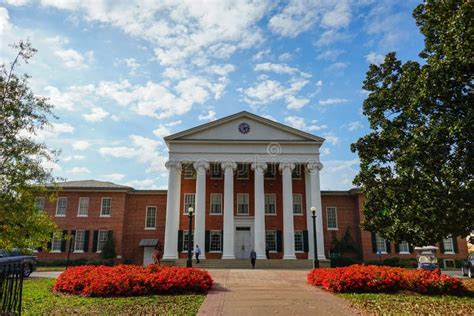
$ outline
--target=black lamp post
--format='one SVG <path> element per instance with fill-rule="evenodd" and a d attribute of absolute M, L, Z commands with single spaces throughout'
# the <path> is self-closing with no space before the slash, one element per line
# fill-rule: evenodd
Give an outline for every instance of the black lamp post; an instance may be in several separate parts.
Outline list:
<path fill-rule="evenodd" d="M 186 266 L 189 268 L 192 267 L 192 250 L 193 246 L 192 239 L 192 219 L 194 210 L 193 207 L 189 207 L 188 210 L 189 225 L 188 234 L 188 257 Z"/>
<path fill-rule="evenodd" d="M 316 227 L 316 207 L 311 207 L 312 216 L 313 224 L 313 236 L 314 254 L 313 265 L 313 269 L 319 268 L 319 262 L 317 254 L 317 246 Z"/>

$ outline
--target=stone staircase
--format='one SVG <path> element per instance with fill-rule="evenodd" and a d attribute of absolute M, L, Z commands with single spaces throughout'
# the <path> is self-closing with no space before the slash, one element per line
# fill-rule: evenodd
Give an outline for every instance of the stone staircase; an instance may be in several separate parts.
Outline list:
<path fill-rule="evenodd" d="M 198 265 L 194 259 L 193 262 L 193 267 L 197 267 L 205 269 L 251 269 L 251 265 L 250 260 L 238 259 L 228 259 L 224 260 L 220 259 L 203 259 Z M 256 269 L 301 269 L 308 270 L 312 268 L 312 260 L 287 260 L 271 259 L 269 260 L 257 260 L 256 265 Z M 172 266 L 186 266 L 186 259 L 179 259 L 175 260 L 163 260 L 161 264 Z M 329 266 L 329 261 L 320 261 L 320 266 L 323 267 Z"/>

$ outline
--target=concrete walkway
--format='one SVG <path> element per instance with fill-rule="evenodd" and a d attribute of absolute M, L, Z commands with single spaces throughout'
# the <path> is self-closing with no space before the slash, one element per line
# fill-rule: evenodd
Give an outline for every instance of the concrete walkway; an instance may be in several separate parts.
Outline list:
<path fill-rule="evenodd" d="M 329 293 L 323 291 L 306 283 L 306 276 L 309 271 L 295 270 L 244 270 L 209 270 L 215 282 L 213 289 L 209 293 L 199 311 L 198 315 L 256 315 L 260 316 L 267 315 L 358 315 L 357 311 L 351 307 L 349 303 Z"/>

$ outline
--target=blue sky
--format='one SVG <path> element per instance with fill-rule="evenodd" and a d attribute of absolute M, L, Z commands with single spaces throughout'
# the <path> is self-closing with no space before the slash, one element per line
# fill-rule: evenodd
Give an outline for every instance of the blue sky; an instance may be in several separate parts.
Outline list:
<path fill-rule="evenodd" d="M 283 1 L 154 1 L 0 0 L 0 62 L 9 62 L 14 53 L 7 45 L 28 37 L 38 52 L 32 62 L 19 69 L 32 75 L 30 83 L 35 93 L 49 97 L 59 120 L 52 120 L 52 126 L 34 136 L 37 140 L 46 142 L 49 147 L 62 150 L 58 162 L 46 164 L 57 175 L 69 180 L 84 179 L 106 180 L 139 188 L 167 188 L 167 172 L 163 164 L 167 158 L 167 149 L 161 137 L 243 110 L 249 111 L 326 138 L 321 157 L 324 167 L 321 177 L 322 189 L 349 189 L 359 163 L 357 155 L 350 152 L 350 144 L 369 131 L 368 124 L 362 113 L 362 103 L 366 94 L 361 88 L 369 63 L 380 63 L 387 52 L 395 51 L 401 60 L 416 59 L 424 43 L 412 17 L 412 11 L 420 1 L 363 0 Z"/>

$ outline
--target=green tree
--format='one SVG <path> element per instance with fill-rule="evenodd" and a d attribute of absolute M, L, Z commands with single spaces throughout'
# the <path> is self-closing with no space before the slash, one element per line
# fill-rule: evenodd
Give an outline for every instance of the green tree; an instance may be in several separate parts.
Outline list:
<path fill-rule="evenodd" d="M 101 258 L 104 259 L 114 259 L 116 255 L 115 248 L 115 239 L 113 233 L 113 231 L 109 231 L 108 238 L 103 247 L 101 253 Z"/>
<path fill-rule="evenodd" d="M 51 108 L 46 99 L 34 95 L 28 85 L 29 75 L 18 76 L 16 71 L 21 62 L 27 63 L 36 52 L 29 42 L 21 42 L 11 46 L 19 52 L 9 66 L 2 64 L 0 68 L 0 182 L 1 189 L 0 196 L 0 249 L 8 249 L 15 248 L 24 249 L 45 246 L 46 242 L 56 230 L 56 226 L 50 217 L 44 212 L 37 209 L 35 203 L 35 194 L 42 191 L 44 196 L 54 198 L 54 192 L 46 191 L 44 187 L 44 183 L 51 183 L 54 179 L 48 169 L 42 165 L 47 161 L 54 161 L 56 153 L 47 149 L 44 143 L 35 142 L 31 136 L 48 125 L 48 117 L 52 115 Z"/>
<path fill-rule="evenodd" d="M 472 87 L 474 80 L 473 72 L 474 52 L 473 40 L 474 36 L 474 2 L 467 0 L 448 0 L 444 1 L 427 1 L 415 8 L 413 15 L 421 32 L 425 37 L 423 50 L 418 54 L 424 62 L 409 61 L 402 63 L 393 52 L 386 55 L 384 63 L 379 66 L 371 64 L 362 87 L 370 93 L 363 104 L 364 113 L 368 118 L 372 131 L 350 146 L 352 151 L 358 153 L 361 162 L 360 171 L 353 182 L 365 192 L 366 198 L 363 225 L 365 229 L 378 232 L 390 240 L 411 242 L 417 245 L 431 244 L 451 234 L 452 236 L 467 235 L 473 227 L 474 221 L 474 143 L 474 101 Z"/>

